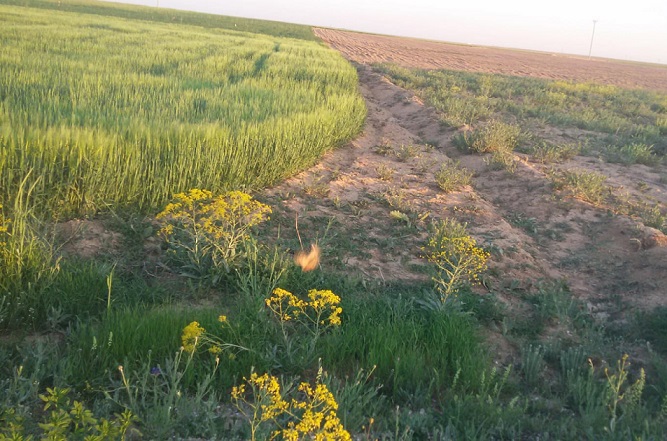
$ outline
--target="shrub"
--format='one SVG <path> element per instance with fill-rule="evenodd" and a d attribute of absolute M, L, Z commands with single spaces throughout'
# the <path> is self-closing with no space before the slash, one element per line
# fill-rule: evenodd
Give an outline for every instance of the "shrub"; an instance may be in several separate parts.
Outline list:
<path fill-rule="evenodd" d="M 557 189 L 564 189 L 568 191 L 575 197 L 596 205 L 603 203 L 605 199 L 605 194 L 609 188 L 605 184 L 607 177 L 599 173 L 582 170 L 568 170 L 559 175 L 552 176 L 552 179 Z"/>
<path fill-rule="evenodd" d="M 518 126 L 501 122 L 494 119 L 481 129 L 476 130 L 470 135 L 466 136 L 465 141 L 466 147 L 471 151 L 478 153 L 486 153 L 500 151 L 513 151 L 518 145 L 521 132 Z"/>
<path fill-rule="evenodd" d="M 491 170 L 504 170 L 510 173 L 514 173 L 516 171 L 517 163 L 516 159 L 514 155 L 511 151 L 499 150 L 492 152 L 491 156 L 485 157 L 485 162 Z"/>
<path fill-rule="evenodd" d="M 611 147 L 607 150 L 605 155 L 607 160 L 611 162 L 616 162 L 628 165 L 633 164 L 655 165 L 660 159 L 655 154 L 652 146 L 641 143 L 633 143 L 631 144 L 625 145 L 618 149 L 612 148 Z"/>
<path fill-rule="evenodd" d="M 454 162 L 450 161 L 442 164 L 439 171 L 435 173 L 435 178 L 438 185 L 445 193 L 456 191 L 465 186 L 470 185 L 472 178 L 472 172 L 460 166 L 460 162 Z"/>

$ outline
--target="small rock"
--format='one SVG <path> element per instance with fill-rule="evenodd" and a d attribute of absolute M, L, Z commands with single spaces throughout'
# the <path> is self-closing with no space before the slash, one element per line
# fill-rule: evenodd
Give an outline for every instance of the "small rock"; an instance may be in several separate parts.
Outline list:
<path fill-rule="evenodd" d="M 654 228 L 646 227 L 644 230 L 642 241 L 642 245 L 643 249 L 649 249 L 655 247 L 667 247 L 667 236 L 660 231 Z"/>

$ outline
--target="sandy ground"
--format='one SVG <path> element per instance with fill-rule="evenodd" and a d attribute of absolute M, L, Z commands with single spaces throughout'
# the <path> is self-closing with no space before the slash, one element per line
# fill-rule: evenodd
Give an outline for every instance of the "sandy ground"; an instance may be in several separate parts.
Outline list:
<path fill-rule="evenodd" d="M 350 32 L 327 29 L 315 29 L 315 34 L 352 61 L 364 64 L 388 62 L 410 67 L 430 69 L 445 69 L 566 80 L 589 82 L 596 82 L 624 87 L 636 87 L 667 91 L 667 66 L 654 64 L 627 62 L 598 58 L 587 59 L 587 57 L 458 44 Z"/>

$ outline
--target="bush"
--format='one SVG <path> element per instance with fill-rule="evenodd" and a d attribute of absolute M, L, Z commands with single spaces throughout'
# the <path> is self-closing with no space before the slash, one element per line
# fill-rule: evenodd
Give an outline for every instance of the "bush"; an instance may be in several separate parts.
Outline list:
<path fill-rule="evenodd" d="M 460 188 L 471 184 L 472 176 L 472 172 L 460 166 L 459 162 L 454 162 L 450 161 L 442 164 L 439 171 L 435 175 L 436 181 L 440 189 L 447 193 L 459 190 Z"/>
<path fill-rule="evenodd" d="M 566 171 L 558 175 L 551 176 L 556 189 L 564 189 L 568 191 L 575 197 L 598 206 L 605 201 L 605 193 L 609 190 L 605 184 L 607 177 L 599 173 L 582 170 L 573 170 L 571 171 Z"/>
<path fill-rule="evenodd" d="M 472 134 L 465 137 L 465 145 L 471 151 L 478 153 L 487 153 L 499 151 L 513 151 L 518 145 L 521 132 L 518 126 L 501 122 L 494 119 L 481 129 L 472 132 Z"/>
<path fill-rule="evenodd" d="M 628 165 L 635 164 L 654 165 L 660 161 L 660 159 L 655 153 L 652 146 L 641 143 L 633 143 L 631 144 L 625 145 L 618 149 L 612 148 L 611 147 L 605 152 L 605 156 L 608 161 L 620 163 Z"/>
<path fill-rule="evenodd" d="M 561 162 L 572 158 L 581 153 L 581 145 L 569 144 L 553 145 L 546 142 L 539 143 L 540 144 L 528 149 L 527 153 L 532 154 L 535 159 L 539 162 L 546 164 L 557 162 Z"/>

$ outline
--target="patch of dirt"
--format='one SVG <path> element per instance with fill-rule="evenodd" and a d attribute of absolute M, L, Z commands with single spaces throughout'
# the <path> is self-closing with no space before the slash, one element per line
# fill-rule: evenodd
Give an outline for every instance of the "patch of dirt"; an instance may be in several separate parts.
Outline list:
<path fill-rule="evenodd" d="M 84 220 L 76 219 L 57 225 L 56 232 L 63 244 L 59 252 L 66 256 L 73 256 L 85 258 L 92 258 L 100 255 L 119 250 L 122 240 L 122 236 L 120 233 L 108 230 L 101 220 Z"/>
<path fill-rule="evenodd" d="M 635 62 L 561 54 L 449 43 L 408 38 L 356 33 L 338 30 L 317 28 L 315 34 L 352 61 L 363 64 L 382 63 L 394 63 L 407 67 L 414 67 L 428 69 L 444 69 L 509 75 L 584 82 L 594 82 L 632 88 L 644 88 L 662 91 L 667 91 L 667 66 Z"/>

